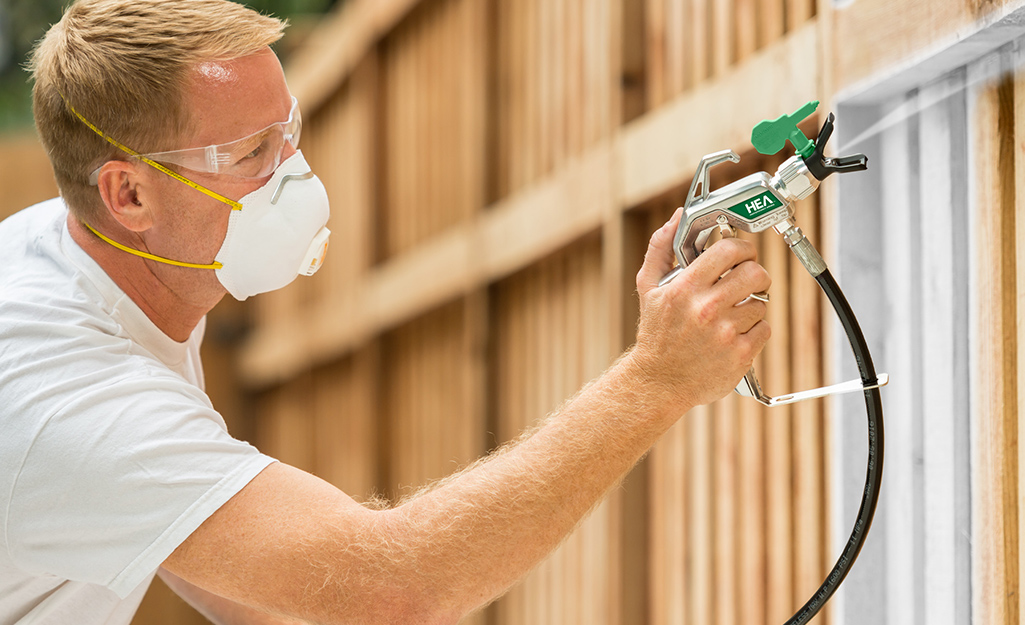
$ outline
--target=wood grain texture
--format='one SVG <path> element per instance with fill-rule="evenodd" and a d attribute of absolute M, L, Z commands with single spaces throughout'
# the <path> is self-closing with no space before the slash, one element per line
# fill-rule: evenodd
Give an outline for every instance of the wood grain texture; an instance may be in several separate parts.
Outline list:
<path fill-rule="evenodd" d="M 793 455 L 792 424 L 794 407 L 780 405 L 765 414 L 765 430 L 766 540 L 767 568 L 766 615 L 769 623 L 783 622 L 794 612 L 796 597 L 794 586 L 794 548 Z M 773 278 L 771 293 L 772 300 L 766 318 L 772 328 L 771 344 L 766 346 L 763 362 L 765 366 L 761 373 L 761 382 L 766 392 L 774 396 L 789 392 L 793 387 L 791 324 L 792 317 L 790 283 L 786 278 L 789 274 L 790 253 L 785 246 L 767 234 L 762 236 L 768 238 L 763 247 L 760 260 Z"/>
<path fill-rule="evenodd" d="M 1013 202 L 1014 228 L 1015 314 L 1013 318 L 1015 323 L 1016 357 L 1015 367 L 1016 403 L 1017 419 L 1015 425 L 1018 438 L 1025 427 L 1025 348 L 1025 320 L 1021 316 L 1025 309 L 1025 220 L 1022 216 L 1025 211 L 1025 187 L 1022 183 L 1025 178 L 1025 73 L 1018 68 L 1013 82 L 1013 102 L 1014 146 L 1013 151 L 1015 188 Z M 1020 541 L 1025 532 L 1025 497 L 1021 491 L 1025 478 L 1025 446 L 1021 445 L 1019 439 L 1017 447 L 1017 526 L 1016 531 L 1018 539 L 1017 568 L 1018 579 L 1016 611 L 1019 619 L 1025 611 L 1025 601 L 1020 588 L 1022 572 L 1025 568 L 1025 554 Z M 1013 57 L 1015 67 L 1020 68 L 1021 51 Z"/>
<path fill-rule="evenodd" d="M 1013 589 L 1018 589 L 1017 398 L 1016 348 L 1017 332 L 1015 286 L 1015 238 L 1003 234 L 1015 231 L 1014 193 L 1015 181 L 1008 168 L 1014 168 L 1014 85 L 1008 77 L 978 89 L 970 111 L 971 135 L 975 141 L 973 147 L 978 163 L 975 173 L 975 248 L 979 254 L 975 272 L 977 313 L 974 330 L 978 352 L 976 374 L 987 382 L 984 389 L 976 389 L 973 398 L 974 446 L 973 515 L 974 553 L 973 593 L 977 593 L 973 617 L 981 622 L 1018 623 L 1019 605 Z M 989 58 L 969 70 L 969 81 L 973 71 L 987 71 L 986 63 L 1000 63 L 1000 58 Z"/>
<path fill-rule="evenodd" d="M 825 473 L 826 469 L 825 452 L 827 442 L 824 433 L 824 401 L 818 400 L 796 404 L 792 410 L 794 521 L 794 588 L 796 605 L 802 605 L 822 583 L 833 563 L 828 554 L 828 526 L 825 521 L 827 508 Z M 820 289 L 813 279 L 796 259 L 790 257 L 788 272 L 791 306 L 790 338 L 791 342 L 791 385 L 794 390 L 803 390 L 823 386 L 823 349 L 822 308 L 824 304 Z M 798 221 L 807 236 L 817 245 L 820 239 L 818 196 L 813 196 L 797 206 Z M 818 623 L 827 622 L 824 615 L 818 618 Z"/>
<path fill-rule="evenodd" d="M 892 3 L 885 0 L 860 0 L 832 13 L 833 23 L 832 52 L 835 88 L 837 92 L 855 89 L 858 84 L 904 69 L 928 58 L 933 52 L 988 26 L 1022 5 L 1018 1 L 948 2 L 937 1 Z"/>
<path fill-rule="evenodd" d="M 602 329 L 602 279 L 599 242 L 592 237 L 539 265 L 502 281 L 496 288 L 492 332 L 492 362 L 499 375 L 492 402 L 500 442 L 510 440 L 552 411 L 580 386 L 608 364 L 608 355 L 588 344 Z M 579 622 L 618 623 L 618 590 L 612 583 L 614 577 L 608 566 L 618 545 L 613 518 L 620 513 L 612 501 L 599 506 L 555 552 L 493 609 L 498 623 L 548 623 Z"/>
<path fill-rule="evenodd" d="M 0 202 L 0 220 L 33 204 L 55 197 L 58 193 L 51 167 L 44 148 L 34 134 L 9 132 L 0 137 L 0 188 L 5 189 L 4 197 Z"/>

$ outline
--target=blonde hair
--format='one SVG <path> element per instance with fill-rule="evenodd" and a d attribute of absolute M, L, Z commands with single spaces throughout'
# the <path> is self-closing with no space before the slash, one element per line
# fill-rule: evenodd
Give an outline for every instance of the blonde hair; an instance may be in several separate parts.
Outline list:
<path fill-rule="evenodd" d="M 84 220 L 104 209 L 98 190 L 87 182 L 91 172 L 105 161 L 127 158 L 73 115 L 70 106 L 105 133 L 141 153 L 178 149 L 177 139 L 190 129 L 190 117 L 184 105 L 185 88 L 191 71 L 198 63 L 246 57 L 279 40 L 288 23 L 227 0 L 76 0 L 36 46 L 29 66 L 34 79 L 33 108 L 37 131 L 49 155 L 59 190 L 74 214 Z"/>

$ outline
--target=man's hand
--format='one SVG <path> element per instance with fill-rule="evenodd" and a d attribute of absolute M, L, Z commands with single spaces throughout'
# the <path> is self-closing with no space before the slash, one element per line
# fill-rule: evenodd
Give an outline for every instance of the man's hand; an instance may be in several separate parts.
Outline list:
<path fill-rule="evenodd" d="M 670 388 L 683 409 L 716 401 L 732 390 L 747 371 L 770 336 L 770 328 L 764 320 L 767 304 L 749 297 L 753 293 L 768 290 L 771 280 L 764 268 L 756 263 L 756 248 L 749 242 L 734 238 L 724 239 L 713 245 L 667 285 L 659 288 L 658 283 L 674 267 L 673 237 L 682 214 L 680 208 L 670 221 L 652 235 L 643 265 L 637 276 L 637 285 L 640 298 L 640 321 L 634 354 L 654 383 Z"/>

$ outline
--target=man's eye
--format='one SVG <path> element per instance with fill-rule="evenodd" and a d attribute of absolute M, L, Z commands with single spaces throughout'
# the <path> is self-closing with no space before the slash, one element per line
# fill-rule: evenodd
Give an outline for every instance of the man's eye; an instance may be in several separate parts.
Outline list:
<path fill-rule="evenodd" d="M 240 162 L 257 158 L 260 156 L 263 151 L 262 143 L 249 153 L 242 157 L 239 161 Z"/>

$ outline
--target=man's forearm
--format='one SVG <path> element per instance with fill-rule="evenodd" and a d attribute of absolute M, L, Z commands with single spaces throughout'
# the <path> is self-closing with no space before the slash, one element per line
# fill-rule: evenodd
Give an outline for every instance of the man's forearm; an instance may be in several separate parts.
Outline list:
<path fill-rule="evenodd" d="M 276 616 L 229 600 L 206 591 L 191 584 L 162 568 L 159 572 L 160 579 L 182 599 L 215 625 L 307 625 L 308 622 L 282 616 Z"/>
<path fill-rule="evenodd" d="M 537 564 L 569 534 L 579 521 L 632 467 L 686 408 L 651 385 L 629 354 L 570 401 L 530 435 L 389 512 L 381 550 L 392 549 L 397 559 L 410 558 L 416 565 L 396 567 L 396 575 L 413 574 L 403 585 L 425 593 L 419 601 L 431 602 L 441 613 L 457 617 L 496 598 Z"/>
<path fill-rule="evenodd" d="M 497 597 L 540 562 L 614 486 L 689 406 L 677 393 L 651 380 L 635 352 L 628 354 L 546 420 L 535 432 L 398 506 L 387 510 L 367 510 L 319 479 L 284 465 L 272 465 L 204 524 L 164 563 L 168 570 L 196 585 L 240 604 L 320 623 L 453 623 Z"/>

